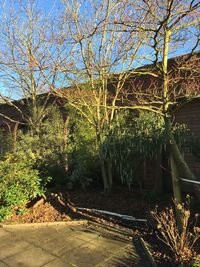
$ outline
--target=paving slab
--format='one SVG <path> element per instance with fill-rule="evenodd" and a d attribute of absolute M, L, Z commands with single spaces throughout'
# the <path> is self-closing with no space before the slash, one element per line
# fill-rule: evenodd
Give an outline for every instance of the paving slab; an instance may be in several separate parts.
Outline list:
<path fill-rule="evenodd" d="M 69 263 L 65 262 L 62 261 L 64 260 L 62 260 L 58 259 L 54 260 L 42 266 L 45 267 L 75 267 Z"/>
<path fill-rule="evenodd" d="M 7 267 L 9 266 L 5 263 L 1 261 L 0 262 L 0 267 Z"/>
<path fill-rule="evenodd" d="M 112 231 L 103 227 L 99 228 L 95 226 L 81 225 L 48 225 L 44 227 L 24 227 L 0 228 L 0 267 L 44 267 L 92 267 L 96 266 L 103 267 L 109 266 L 108 267 L 132 266 L 143 267 L 141 257 L 136 252 L 135 248 L 131 240 L 128 240 L 122 233 L 118 234 L 117 231 Z"/>
<path fill-rule="evenodd" d="M 16 254 L 10 257 L 5 258 L 3 261 L 4 262 L 9 266 L 24 267 L 36 267 L 41 266 L 55 259 L 55 257 L 49 253 L 40 248 L 34 247 L 29 248 L 31 249 L 27 249 Z"/>

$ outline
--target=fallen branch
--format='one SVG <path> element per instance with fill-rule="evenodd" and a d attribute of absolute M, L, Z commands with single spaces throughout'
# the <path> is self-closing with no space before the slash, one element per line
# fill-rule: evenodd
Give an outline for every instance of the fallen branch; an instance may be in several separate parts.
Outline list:
<path fill-rule="evenodd" d="M 44 203 L 45 199 L 44 197 L 40 198 L 32 207 L 32 208 L 36 208 L 42 204 Z"/>
<path fill-rule="evenodd" d="M 59 202 L 63 204 L 61 205 L 65 205 L 69 208 L 75 213 L 79 213 L 79 214 L 89 218 L 96 221 L 99 221 L 99 219 L 93 217 L 95 216 L 91 215 L 90 215 L 84 212 L 88 212 L 103 215 L 107 215 L 119 218 L 120 219 L 130 221 L 138 222 L 142 222 L 146 223 L 147 221 L 146 219 L 142 219 L 136 218 L 135 217 L 123 214 L 121 214 L 113 212 L 105 211 L 106 210 L 93 209 L 78 207 L 74 206 L 74 202 L 73 204 L 70 200 L 69 194 L 67 192 L 67 204 L 65 201 L 61 193 L 57 197 Z"/>
<path fill-rule="evenodd" d="M 98 213 L 100 214 L 112 216 L 117 217 L 124 220 L 134 221 L 141 222 L 147 222 L 147 220 L 145 219 L 138 219 L 132 216 L 121 214 L 119 214 L 114 212 L 104 211 L 106 210 L 91 209 L 79 207 L 76 207 L 76 210 L 81 211 L 86 211 L 94 213 Z"/>
<path fill-rule="evenodd" d="M 191 183 L 200 185 L 200 181 L 192 180 L 184 178 L 180 178 L 181 181 Z"/>

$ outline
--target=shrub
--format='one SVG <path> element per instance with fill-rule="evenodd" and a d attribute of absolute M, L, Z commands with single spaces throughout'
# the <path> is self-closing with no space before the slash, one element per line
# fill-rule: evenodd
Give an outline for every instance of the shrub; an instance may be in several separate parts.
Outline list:
<path fill-rule="evenodd" d="M 156 223 L 157 229 L 158 231 L 157 236 L 162 242 L 166 244 L 172 253 L 173 258 L 176 263 L 184 264 L 192 261 L 195 257 L 195 253 L 193 248 L 195 243 L 196 243 L 200 236 L 200 228 L 196 226 L 197 216 L 192 228 L 189 222 L 190 216 L 190 211 L 186 204 L 179 204 L 175 203 L 175 208 L 167 208 L 160 212 L 156 210 L 151 213 Z M 176 214 L 175 209 L 180 213 L 179 214 L 179 219 L 182 226 L 180 230 L 176 219 Z"/>
<path fill-rule="evenodd" d="M 198 257 L 195 257 L 193 262 L 191 266 L 194 267 L 200 267 L 200 255 L 196 256 Z"/>
<path fill-rule="evenodd" d="M 12 137 L 11 133 L 6 132 L 1 129 L 0 130 L 0 149 L 1 147 L 0 154 L 0 160 L 3 160 L 7 152 L 11 150 L 12 146 Z"/>
<path fill-rule="evenodd" d="M 81 186 L 82 190 L 91 185 L 96 186 L 98 186 L 98 181 L 99 183 L 98 177 L 100 177 L 100 168 L 99 163 L 98 156 L 92 155 L 88 153 L 89 152 L 82 154 L 78 152 L 80 151 L 76 151 L 76 154 L 74 155 L 73 162 L 73 170 L 70 176 L 70 181 L 71 181 L 73 185 Z"/>
<path fill-rule="evenodd" d="M 18 162 L 24 162 L 29 165 L 34 169 L 38 169 L 44 179 L 50 176 L 52 177 L 51 184 L 63 184 L 67 181 L 68 156 L 68 152 L 70 145 L 67 140 L 68 136 L 67 131 L 67 126 L 62 117 L 58 109 L 52 108 L 47 117 L 40 126 L 40 132 L 34 132 L 30 127 L 24 132 L 18 130 L 16 148 L 13 154 L 14 160 Z"/>
<path fill-rule="evenodd" d="M 0 221 L 4 220 L 7 217 L 12 213 L 14 209 L 19 209 L 24 207 L 30 199 L 40 196 L 44 193 L 44 186 L 41 186 L 41 180 L 38 171 L 33 169 L 29 166 L 22 163 L 17 162 L 13 162 L 8 159 L 0 162 Z"/>
<path fill-rule="evenodd" d="M 91 185 L 99 186 L 99 177 L 101 177 L 100 165 L 98 152 L 98 148 L 96 144 L 96 135 L 93 127 L 80 115 L 76 113 L 72 113 L 71 116 L 72 117 L 71 122 L 71 131 L 70 135 L 71 147 L 69 170 L 69 178 L 71 183 L 75 186 L 81 186 L 83 189 Z"/>
<path fill-rule="evenodd" d="M 111 160 L 122 182 L 130 185 L 136 182 L 139 186 L 141 182 L 141 177 L 137 174 L 144 161 L 154 157 L 160 154 L 163 148 L 166 149 L 167 140 L 164 122 L 163 118 L 159 115 L 149 112 L 141 112 L 137 115 L 133 116 L 132 112 L 122 112 L 118 114 L 118 118 L 108 136 L 101 147 L 101 152 L 104 158 Z M 175 124 L 173 127 L 173 132 L 178 144 L 182 143 L 188 132 L 188 130 L 185 125 Z"/>

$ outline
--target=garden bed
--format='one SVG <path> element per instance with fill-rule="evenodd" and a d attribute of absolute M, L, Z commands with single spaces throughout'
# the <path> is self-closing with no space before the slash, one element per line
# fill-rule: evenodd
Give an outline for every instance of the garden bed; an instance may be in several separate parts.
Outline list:
<path fill-rule="evenodd" d="M 28 204 L 27 208 L 20 211 L 16 210 L 16 212 L 6 223 L 15 222 L 22 223 L 41 222 L 62 221 L 78 219 L 76 218 L 81 216 L 80 215 L 76 215 L 70 208 L 65 205 L 69 198 L 75 207 L 93 208 L 98 209 L 130 215 L 140 218 L 144 218 L 149 215 L 149 211 L 154 208 L 154 204 L 148 201 L 141 197 L 139 193 L 125 188 L 116 188 L 107 196 L 103 195 L 100 191 L 84 191 L 82 190 L 69 192 L 71 193 L 62 192 L 62 198 L 64 202 L 58 200 L 58 196 L 60 195 L 60 192 L 47 193 L 45 198 L 35 200 Z"/>

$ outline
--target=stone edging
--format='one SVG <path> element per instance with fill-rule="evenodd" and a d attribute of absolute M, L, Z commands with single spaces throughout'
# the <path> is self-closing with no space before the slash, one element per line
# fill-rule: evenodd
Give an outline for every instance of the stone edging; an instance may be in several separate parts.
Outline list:
<path fill-rule="evenodd" d="M 13 228 L 28 228 L 30 227 L 37 228 L 50 226 L 63 225 L 83 225 L 88 223 L 88 221 L 86 220 L 79 220 L 75 221 L 61 221 L 49 222 L 33 223 L 26 223 L 8 224 L 0 223 L 0 228 L 8 228 L 6 229 Z"/>
<path fill-rule="evenodd" d="M 133 241 L 135 245 L 136 249 L 138 253 L 141 257 L 144 263 L 144 266 L 147 267 L 157 267 L 157 265 L 149 249 L 147 244 L 146 243 L 143 239 L 143 238 L 137 235 L 133 237 Z"/>

